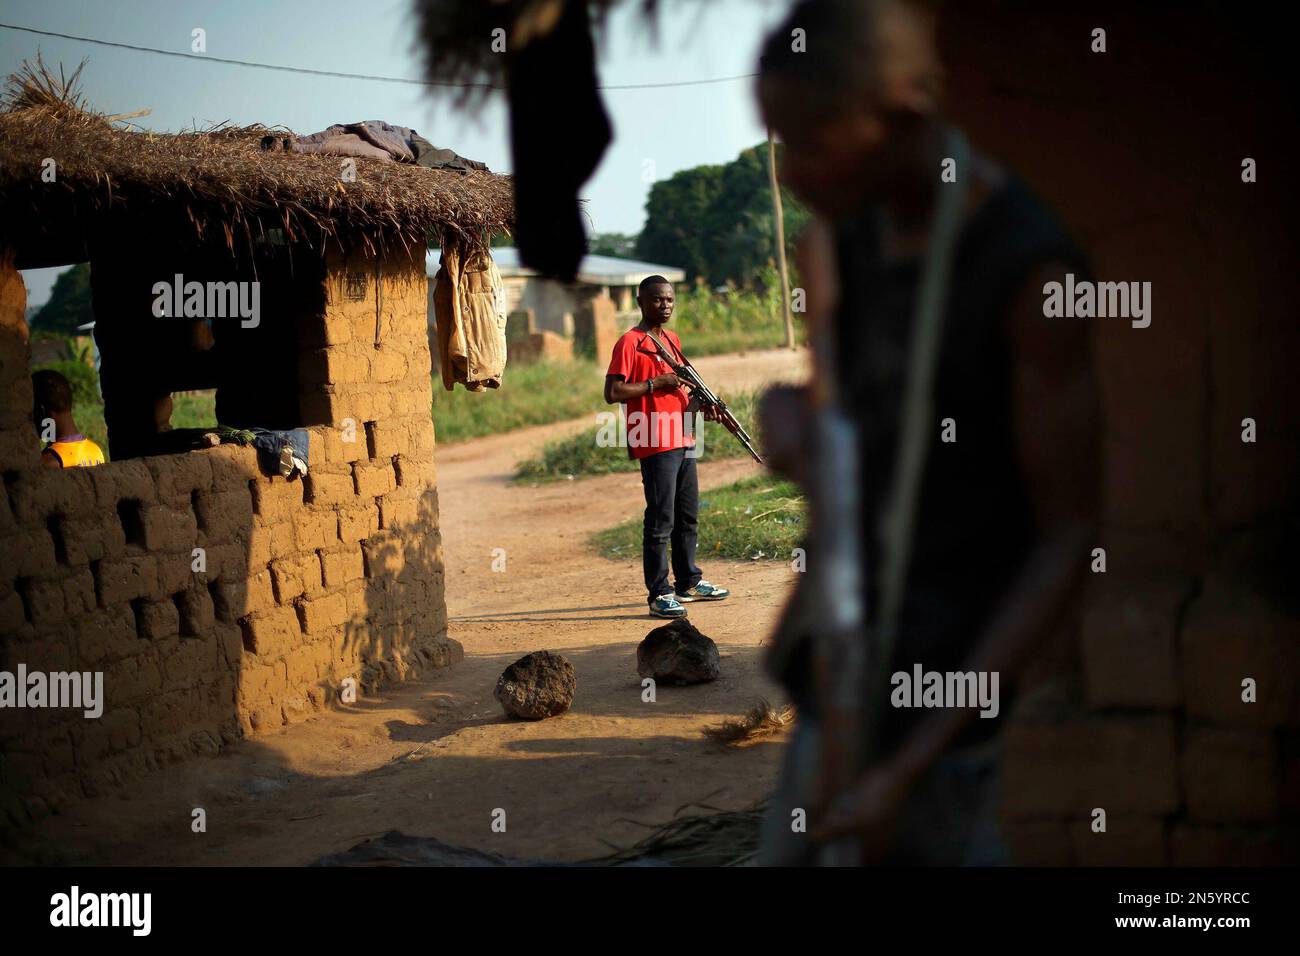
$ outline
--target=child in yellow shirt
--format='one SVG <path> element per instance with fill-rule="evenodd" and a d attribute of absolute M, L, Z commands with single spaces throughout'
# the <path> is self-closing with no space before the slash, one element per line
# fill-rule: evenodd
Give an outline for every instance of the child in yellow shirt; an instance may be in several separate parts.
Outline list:
<path fill-rule="evenodd" d="M 92 440 L 79 433 L 72 411 L 72 394 L 70 385 L 63 375 L 53 370 L 41 370 L 32 375 L 35 403 L 32 422 L 41 436 L 52 435 L 52 439 L 42 451 L 42 464 L 49 468 L 88 467 L 105 464 L 103 450 Z"/>

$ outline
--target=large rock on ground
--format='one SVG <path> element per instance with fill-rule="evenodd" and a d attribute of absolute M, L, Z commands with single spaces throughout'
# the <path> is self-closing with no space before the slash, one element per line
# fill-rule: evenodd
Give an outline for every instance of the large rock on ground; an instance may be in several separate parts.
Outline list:
<path fill-rule="evenodd" d="M 717 646 L 713 640 L 703 634 L 686 619 L 679 619 L 651 631 L 637 648 L 637 670 L 641 677 L 651 677 L 657 682 L 677 684 L 691 684 L 712 681 L 720 676 L 720 658 Z"/>
<path fill-rule="evenodd" d="M 561 655 L 546 651 L 539 651 L 524 656 L 505 669 L 497 683 L 494 695 L 507 715 L 529 720 L 538 720 L 563 713 L 570 708 L 576 689 L 576 673 L 571 663 Z"/>

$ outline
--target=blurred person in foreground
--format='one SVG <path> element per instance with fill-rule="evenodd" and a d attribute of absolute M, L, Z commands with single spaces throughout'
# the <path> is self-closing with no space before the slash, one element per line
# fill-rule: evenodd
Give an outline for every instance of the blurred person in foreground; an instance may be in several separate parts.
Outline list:
<path fill-rule="evenodd" d="M 919 291 L 928 257 L 936 254 L 936 210 L 954 177 L 941 175 L 961 143 L 962 162 L 952 171 L 961 183 L 947 239 L 950 257 L 930 399 L 933 417 L 924 422 L 923 453 L 887 673 L 995 673 L 1001 695 L 994 708 L 907 706 L 906 696 L 888 701 L 850 748 L 858 758 L 841 785 L 831 784 L 836 740 L 826 727 L 827 700 L 811 618 L 792 601 L 768 664 L 790 692 L 800 716 L 764 832 L 764 860 L 774 864 L 825 862 L 828 843 L 853 846 L 852 862 L 991 865 L 1009 862 L 997 825 L 1001 728 L 1017 672 L 1064 614 L 1089 559 L 1098 487 L 1098 412 L 1087 322 L 1044 318 L 1044 283 L 1087 273 L 1086 262 L 1050 209 L 1009 170 L 971 149 L 943 116 L 934 6 L 905 0 L 804 0 L 767 39 L 757 87 L 765 118 L 784 144 L 781 178 L 817 215 L 801 239 L 799 261 L 811 325 L 830 346 L 814 357 L 820 374 L 833 374 L 841 408 L 857 435 L 855 498 L 866 636 L 880 601 L 880 568 L 891 546 L 882 532 L 891 515 Z M 814 471 L 829 464 L 807 441 L 815 412 L 808 388 L 770 392 L 761 414 L 772 467 L 812 488 Z M 792 832 L 792 811 L 807 809 L 809 834 Z M 804 579 L 823 573 L 810 559 Z"/>

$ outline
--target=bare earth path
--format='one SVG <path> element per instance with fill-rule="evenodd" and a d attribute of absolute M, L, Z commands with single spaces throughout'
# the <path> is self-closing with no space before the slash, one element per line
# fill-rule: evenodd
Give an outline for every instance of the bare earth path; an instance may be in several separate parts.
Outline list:
<path fill-rule="evenodd" d="M 575 861 L 607 852 L 606 842 L 629 845 L 647 832 L 633 821 L 662 822 L 693 801 L 731 810 L 749 805 L 771 790 L 782 745 L 778 739 L 726 753 L 702 737 L 701 730 L 779 693 L 761 673 L 761 648 L 792 581 L 787 563 L 701 561 L 708 578 L 732 587 L 731 601 L 691 607 L 691 620 L 720 644 L 724 676 L 714 684 L 689 688 L 659 687 L 657 703 L 643 703 L 634 647 L 655 623 L 646 617 L 639 560 L 612 561 L 592 553 L 587 535 L 641 513 L 643 506 L 637 473 L 531 487 L 511 484 L 514 465 L 552 437 L 595 425 L 588 420 L 542 426 L 439 448 L 437 463 L 450 633 L 465 646 L 464 662 L 334 712 L 153 774 L 115 794 L 72 807 L 29 834 L 48 860 L 135 864 L 304 864 L 391 829 L 506 854 Z M 562 652 L 579 673 L 576 699 L 569 714 L 538 723 L 505 720 L 491 694 L 501 670 L 520 655 L 539 648 Z M 774 351 L 700 359 L 699 371 L 722 393 L 806 376 L 806 354 Z M 699 463 L 703 490 L 758 473 L 748 459 L 709 460 Z M 206 810 L 207 833 L 191 832 L 193 808 Z M 490 824 L 495 810 L 505 810 L 506 833 L 494 833 Z M 506 571 L 492 571 L 495 548 L 505 549 Z"/>

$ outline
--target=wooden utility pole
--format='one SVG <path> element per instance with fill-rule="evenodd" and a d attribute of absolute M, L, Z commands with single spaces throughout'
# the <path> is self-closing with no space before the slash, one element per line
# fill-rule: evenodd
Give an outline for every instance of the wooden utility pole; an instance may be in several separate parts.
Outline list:
<path fill-rule="evenodd" d="M 769 175 L 773 200 L 778 264 L 782 286 L 782 298 L 786 336 L 786 347 L 791 349 L 795 347 L 794 332 L 791 308 L 789 277 L 786 256 L 782 204 L 776 166 L 776 155 L 775 142 L 772 130 L 768 127 L 767 134 L 769 153 Z"/>

